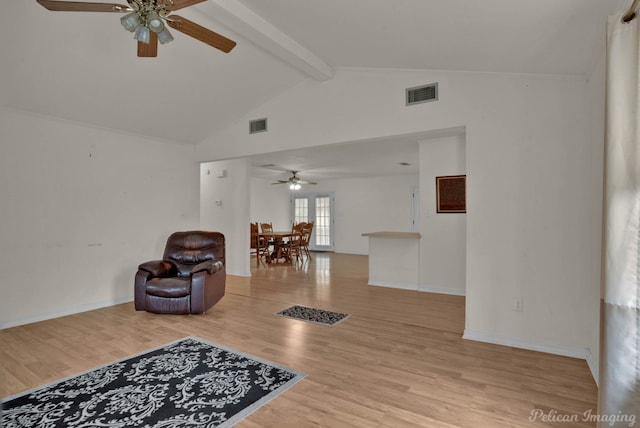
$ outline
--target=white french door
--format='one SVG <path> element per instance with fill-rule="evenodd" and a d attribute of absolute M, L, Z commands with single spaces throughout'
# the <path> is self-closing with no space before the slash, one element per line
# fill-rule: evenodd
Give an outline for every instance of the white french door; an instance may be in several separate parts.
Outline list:
<path fill-rule="evenodd" d="M 316 194 L 296 194 L 292 195 L 292 218 L 294 223 L 305 222 L 314 222 L 313 231 L 310 242 L 310 249 L 318 251 L 333 251 L 334 247 L 334 197 L 332 193 L 318 193 Z"/>

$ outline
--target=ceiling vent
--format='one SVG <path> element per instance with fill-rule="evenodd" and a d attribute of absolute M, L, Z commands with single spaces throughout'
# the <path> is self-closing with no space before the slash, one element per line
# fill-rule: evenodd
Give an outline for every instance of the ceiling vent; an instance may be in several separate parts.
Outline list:
<path fill-rule="evenodd" d="M 406 88 L 406 104 L 407 106 L 426 102 L 435 101 L 438 99 L 438 83 L 432 83 L 432 84 L 411 88 Z"/>
<path fill-rule="evenodd" d="M 268 119 L 264 118 L 263 119 L 253 120 L 249 122 L 249 133 L 252 134 L 262 132 L 266 132 L 267 130 L 267 120 Z"/>

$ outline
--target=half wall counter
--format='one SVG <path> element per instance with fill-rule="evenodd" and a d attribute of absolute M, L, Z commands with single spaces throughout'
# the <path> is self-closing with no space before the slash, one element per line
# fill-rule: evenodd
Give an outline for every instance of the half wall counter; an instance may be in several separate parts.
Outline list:
<path fill-rule="evenodd" d="M 418 290 L 419 284 L 420 258 L 420 244 L 421 234 L 414 232 L 375 231 L 361 234 L 369 239 L 369 285 L 380 286 L 413 290 Z"/>

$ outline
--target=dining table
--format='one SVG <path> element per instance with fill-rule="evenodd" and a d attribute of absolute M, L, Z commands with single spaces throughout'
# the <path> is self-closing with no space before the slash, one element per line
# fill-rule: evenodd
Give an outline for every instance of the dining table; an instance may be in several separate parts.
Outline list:
<path fill-rule="evenodd" d="M 271 253 L 267 259 L 267 262 L 278 262 L 282 257 L 287 262 L 291 261 L 290 256 L 287 252 L 282 252 L 283 244 L 286 238 L 293 238 L 294 236 L 298 236 L 301 234 L 298 232 L 289 230 L 287 231 L 280 231 L 264 232 L 260 232 L 260 237 L 265 239 L 268 242 L 272 242 L 274 246 L 274 250 Z"/>

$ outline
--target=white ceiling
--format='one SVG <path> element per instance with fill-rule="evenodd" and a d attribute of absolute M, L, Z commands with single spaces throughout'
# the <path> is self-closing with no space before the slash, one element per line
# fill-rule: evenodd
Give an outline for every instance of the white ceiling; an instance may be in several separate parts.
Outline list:
<path fill-rule="evenodd" d="M 178 32 L 173 43 L 159 46 L 158 58 L 136 58 L 136 41 L 119 25 L 120 14 L 51 12 L 31 0 L 5 0 L 0 18 L 0 101 L 6 107 L 178 143 L 195 144 L 273 96 L 305 79 L 329 79 L 334 68 L 345 67 L 470 70 L 500 72 L 588 74 L 604 41 L 605 16 L 628 6 L 631 0 L 297 0 L 211 0 L 179 11 L 183 16 L 239 42 L 231 54 L 224 54 Z M 313 153 L 322 164 L 311 164 L 302 153 L 293 152 L 286 168 L 327 170 L 349 154 L 324 157 Z M 396 145 L 398 156 L 406 155 L 401 142 Z"/>
<path fill-rule="evenodd" d="M 334 67 L 361 67 L 415 69 L 464 70 L 527 73 L 563 73 L 580 74 L 588 72 L 592 68 L 595 43 L 602 43 L 606 16 L 615 9 L 616 4 L 624 5 L 626 1 L 590 0 L 390 0 L 383 1 L 361 0 L 334 0 L 312 1 L 288 0 L 239 0 L 244 4 Z"/>
<path fill-rule="evenodd" d="M 359 178 L 375 176 L 384 176 L 414 174 L 418 174 L 419 170 L 417 161 L 418 151 L 418 144 L 415 138 L 396 138 L 392 140 L 385 139 L 353 143 L 337 144 L 266 154 L 252 157 L 252 176 L 267 179 L 272 181 L 288 179 L 291 175 L 291 171 L 297 171 L 300 179 L 313 181 L 323 181 L 339 178 Z"/>
<path fill-rule="evenodd" d="M 180 11 L 181 16 L 240 41 L 231 54 L 225 54 L 178 32 L 173 43 L 159 46 L 158 58 L 137 58 L 136 53 L 136 40 L 119 24 L 120 14 L 103 13 L 55 12 L 47 10 L 32 0 L 9 0 L 0 16 L 0 46 L 2 54 L 2 79 L 9 83 L 5 89 L 3 103 L 8 107 L 85 123 L 129 133 L 183 143 L 196 143 L 261 102 L 305 78 L 299 71 L 287 66 L 271 55 L 240 39 L 229 30 L 207 18 L 194 7 Z"/>

